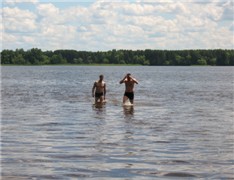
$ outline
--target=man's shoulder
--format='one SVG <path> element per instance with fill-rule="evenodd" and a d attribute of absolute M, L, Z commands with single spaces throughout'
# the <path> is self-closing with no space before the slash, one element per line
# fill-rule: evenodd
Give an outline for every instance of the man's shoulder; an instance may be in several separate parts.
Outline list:
<path fill-rule="evenodd" d="M 130 80 L 130 81 L 127 80 L 123 82 L 128 83 L 130 84 L 134 82 L 135 81 Z"/>
<path fill-rule="evenodd" d="M 103 81 L 101 82 L 99 81 L 95 81 L 94 84 L 99 84 L 99 85 L 103 84 L 107 84 Z"/>

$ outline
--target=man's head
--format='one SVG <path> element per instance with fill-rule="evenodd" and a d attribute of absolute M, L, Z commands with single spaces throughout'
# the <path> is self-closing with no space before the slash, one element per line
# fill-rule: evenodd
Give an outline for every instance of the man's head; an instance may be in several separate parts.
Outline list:
<path fill-rule="evenodd" d="M 103 80 L 105 78 L 103 77 L 105 76 L 101 75 L 99 76 L 100 80 Z"/>
<path fill-rule="evenodd" d="M 127 75 L 127 79 L 130 79 L 131 74 L 129 72 Z"/>

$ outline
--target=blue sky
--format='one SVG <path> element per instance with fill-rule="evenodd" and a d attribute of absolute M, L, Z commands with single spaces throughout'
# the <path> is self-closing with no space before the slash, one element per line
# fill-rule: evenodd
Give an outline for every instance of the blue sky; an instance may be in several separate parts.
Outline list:
<path fill-rule="evenodd" d="M 234 0 L 130 0 L 118 0 L 113 1 L 101 0 L 90 0 L 86 1 L 78 0 L 58 0 L 54 1 L 46 0 L 3 0 L 0 9 L 2 14 L 1 25 L 0 27 L 2 36 L 0 37 L 2 42 L 1 49 L 24 49 L 39 48 L 43 50 L 70 49 L 92 51 L 105 51 L 115 49 L 130 49 L 134 50 L 141 49 L 165 49 L 170 50 L 193 49 L 233 49 L 234 45 Z"/>

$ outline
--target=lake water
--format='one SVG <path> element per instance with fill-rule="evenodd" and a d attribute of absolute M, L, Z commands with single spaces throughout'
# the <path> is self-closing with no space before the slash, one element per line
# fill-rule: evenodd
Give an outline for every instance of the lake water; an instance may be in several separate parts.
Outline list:
<path fill-rule="evenodd" d="M 1 162 L 2 179 L 68 179 L 121 180 L 178 179 L 234 179 L 234 108 L 234 67 L 151 67 L 135 66 L 131 67 L 111 66 L 103 67 L 81 66 L 5 66 L 1 68 L 1 149 L 2 153 Z M 135 107 L 121 107 L 124 85 L 118 83 L 128 71 L 140 82 L 135 87 Z M 107 104 L 102 107 L 94 107 L 91 92 L 94 81 L 98 79 L 102 73 L 107 84 Z"/>

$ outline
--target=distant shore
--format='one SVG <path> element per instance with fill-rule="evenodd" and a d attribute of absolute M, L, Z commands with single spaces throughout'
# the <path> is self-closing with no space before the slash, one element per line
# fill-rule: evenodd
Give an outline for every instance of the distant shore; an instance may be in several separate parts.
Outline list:
<path fill-rule="evenodd" d="M 137 66 L 141 65 L 148 66 L 187 66 L 196 65 L 227 66 L 234 66 L 234 50 L 232 49 L 227 50 L 223 49 L 205 50 L 155 50 L 148 49 L 142 50 L 116 50 L 92 52 L 88 51 L 67 50 L 43 51 L 37 48 L 33 48 L 26 51 L 22 49 L 10 50 L 2 50 L 1 55 L 1 64 L 7 65 L 11 64 L 18 65 L 63 65 L 94 66 Z"/>
<path fill-rule="evenodd" d="M 37 64 L 38 65 L 32 64 L 34 65 L 30 64 L 26 65 L 24 64 L 20 65 L 22 64 L 0 64 L 0 66 L 144 66 L 140 64 L 41 64 L 43 65 Z M 150 66 L 149 64 L 148 66 Z"/>

